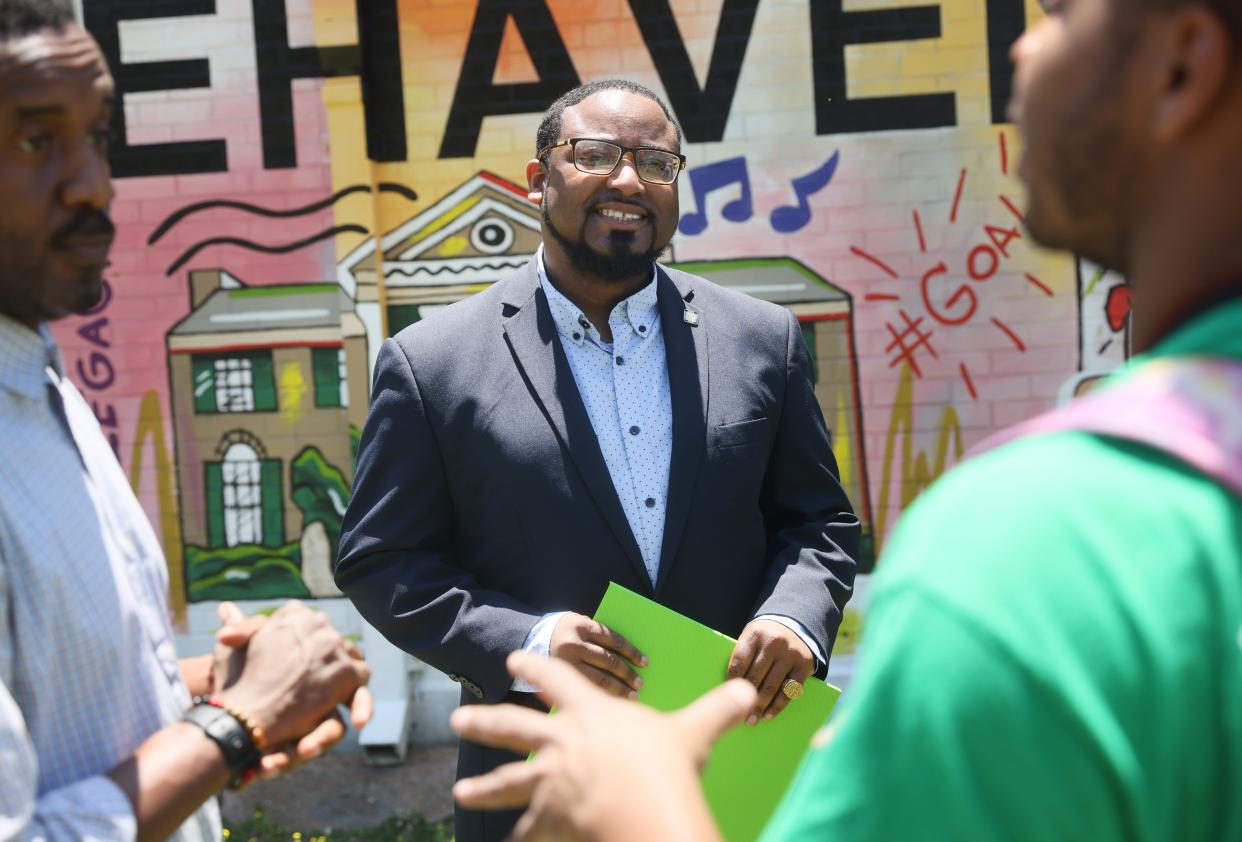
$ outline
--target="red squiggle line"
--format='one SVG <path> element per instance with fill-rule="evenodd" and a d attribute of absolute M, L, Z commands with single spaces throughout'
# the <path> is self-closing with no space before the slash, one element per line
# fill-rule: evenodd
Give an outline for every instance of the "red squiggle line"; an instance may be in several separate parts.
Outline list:
<path fill-rule="evenodd" d="M 999 133 L 999 139 L 1001 163 L 1001 171 L 1003 175 L 1008 175 L 1008 164 L 1007 141 L 1005 133 L 1003 131 Z"/>
<path fill-rule="evenodd" d="M 950 220 L 951 224 L 956 222 L 957 215 L 967 173 L 967 168 L 963 167 L 960 174 L 959 179 L 951 212 Z"/>
<path fill-rule="evenodd" d="M 914 222 L 919 241 L 920 251 L 926 254 L 927 248 L 926 243 L 920 217 L 918 210 L 914 209 L 912 212 Z"/>
<path fill-rule="evenodd" d="M 892 278 L 897 279 L 900 277 L 898 273 L 878 258 L 861 249 L 856 246 L 851 246 L 850 249 L 852 253 L 870 262 L 879 268 Z"/>
<path fill-rule="evenodd" d="M 865 295 L 864 299 L 869 302 L 890 301 L 899 301 L 900 299 L 898 295 L 892 294 L 871 293 Z"/>
<path fill-rule="evenodd" d="M 960 364 L 960 372 L 965 383 L 971 398 L 977 400 L 978 395 L 972 379 L 965 363 Z"/>
<path fill-rule="evenodd" d="M 992 323 L 1006 335 L 1020 352 L 1026 352 L 1026 346 L 1018 335 L 1006 324 L 995 317 L 991 319 Z"/>
<path fill-rule="evenodd" d="M 1054 297 L 1054 291 L 1036 277 L 1029 273 L 1024 274 L 1026 280 L 1039 289 L 1046 295 L 1050 297 Z"/>
<path fill-rule="evenodd" d="M 1020 222 L 1025 223 L 1024 215 L 1022 213 L 1013 203 L 1013 202 L 1003 195 L 998 197 L 1001 202 Z"/>

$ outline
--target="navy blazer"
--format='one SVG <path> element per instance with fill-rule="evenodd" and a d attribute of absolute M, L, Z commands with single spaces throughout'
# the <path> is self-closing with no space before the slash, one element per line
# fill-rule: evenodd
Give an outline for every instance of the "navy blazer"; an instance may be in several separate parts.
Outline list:
<path fill-rule="evenodd" d="M 363 430 L 352 494 L 344 520 L 336 580 L 365 618 L 397 646 L 450 675 L 480 700 L 499 702 L 513 684 L 503 665 L 544 613 L 566 610 L 592 615 L 611 580 L 734 637 L 758 614 L 774 613 L 796 618 L 828 654 L 853 584 L 859 524 L 839 483 L 827 432 L 813 388 L 811 363 L 798 323 L 789 311 L 672 269 L 658 267 L 658 301 L 667 354 L 673 417 L 673 442 L 666 521 L 657 583 L 649 579 L 575 383 L 533 261 L 522 270 L 386 340 L 379 353 L 368 420 Z"/>

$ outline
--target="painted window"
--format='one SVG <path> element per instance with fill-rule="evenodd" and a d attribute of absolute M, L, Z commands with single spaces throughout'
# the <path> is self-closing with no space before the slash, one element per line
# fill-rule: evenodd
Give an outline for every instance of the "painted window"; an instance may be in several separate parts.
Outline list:
<path fill-rule="evenodd" d="M 312 354 L 315 400 L 316 407 L 348 407 L 348 395 L 345 352 L 343 348 L 312 348 Z"/>
<path fill-rule="evenodd" d="M 202 414 L 272 411 L 276 410 L 276 391 L 271 350 L 212 355 L 195 355 L 192 362 L 195 412 Z"/>
<path fill-rule="evenodd" d="M 229 446 L 222 461 L 204 463 L 207 491 L 208 544 L 214 548 L 251 544 L 272 547 L 280 546 L 284 539 L 283 506 L 280 460 L 262 458 L 255 448 L 245 442 L 235 442 Z"/>

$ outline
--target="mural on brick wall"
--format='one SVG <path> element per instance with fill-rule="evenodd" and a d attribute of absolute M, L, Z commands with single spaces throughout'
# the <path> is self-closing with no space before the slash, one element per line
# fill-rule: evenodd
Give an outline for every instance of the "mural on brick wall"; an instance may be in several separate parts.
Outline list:
<path fill-rule="evenodd" d="M 668 263 L 792 309 L 802 323 L 843 480 L 865 524 L 869 561 L 902 508 L 978 440 L 1081 389 L 1126 356 L 1128 296 L 1122 280 L 1032 244 L 1022 228 L 1018 137 L 1004 119 L 1009 87 L 1008 45 L 1039 12 L 1035 0 L 951 0 L 900 8 L 832 0 L 163 0 L 82 0 L 83 19 L 109 55 L 121 97 L 113 156 L 118 236 L 104 300 L 94 312 L 58 326 L 69 364 L 164 540 L 179 617 L 191 601 L 337 595 L 330 572 L 378 345 L 384 337 L 493 282 L 529 259 L 539 244 L 539 214 L 526 197 L 524 175 L 540 113 L 554 97 L 582 81 L 621 75 L 665 94 L 685 130 L 689 167 L 680 182 L 682 213 Z M 839 646 L 852 646 L 852 616 Z"/>

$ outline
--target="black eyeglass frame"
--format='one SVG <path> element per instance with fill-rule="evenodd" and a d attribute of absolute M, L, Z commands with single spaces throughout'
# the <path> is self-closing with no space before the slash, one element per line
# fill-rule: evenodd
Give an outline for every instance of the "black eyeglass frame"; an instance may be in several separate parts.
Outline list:
<path fill-rule="evenodd" d="M 613 141 L 599 138 L 575 137 L 562 139 L 539 150 L 536 156 L 541 162 L 549 152 L 564 146 L 570 146 L 570 160 L 579 171 L 589 175 L 602 176 L 611 175 L 619 165 L 627 152 L 632 153 L 636 173 L 639 179 L 647 183 L 662 185 L 670 185 L 676 183 L 681 171 L 685 169 L 688 160 L 682 154 L 658 147 L 649 146 L 627 147 Z M 608 172 L 590 172 L 579 167 L 576 158 L 576 145 L 583 140 L 610 145 L 621 150 L 616 162 Z M 637 166 L 637 155 L 638 151 L 652 151 L 675 156 L 678 162 L 676 172 L 669 182 L 653 181 L 643 177 Z"/>

